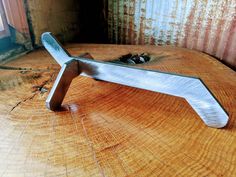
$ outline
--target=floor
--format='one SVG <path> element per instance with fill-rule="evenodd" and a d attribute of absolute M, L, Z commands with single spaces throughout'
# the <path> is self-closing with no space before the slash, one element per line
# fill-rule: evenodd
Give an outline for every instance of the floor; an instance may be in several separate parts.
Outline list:
<path fill-rule="evenodd" d="M 216 129 L 205 126 L 199 117 L 183 99 L 110 83 L 102 82 L 78 76 L 73 82 L 63 103 L 63 109 L 58 112 L 52 112 L 45 107 L 45 101 L 60 67 L 45 50 L 41 49 L 30 53 L 11 62 L 0 66 L 0 170 L 0 177 L 12 176 L 129 176 L 236 176 L 236 73 L 208 55 L 185 49 L 180 49 L 172 47 L 113 45 L 99 45 L 71 44 L 66 46 L 71 54 L 77 56 L 88 51 L 95 59 L 106 60 L 113 60 L 129 52 L 138 53 L 149 52 L 153 60 L 144 65 L 136 65 L 139 67 L 200 77 L 206 84 L 229 114 L 230 121 L 224 129 Z"/>

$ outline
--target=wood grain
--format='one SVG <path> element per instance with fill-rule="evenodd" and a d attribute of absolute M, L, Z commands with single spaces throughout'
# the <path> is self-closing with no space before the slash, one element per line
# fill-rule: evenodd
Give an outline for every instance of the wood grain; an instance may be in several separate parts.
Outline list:
<path fill-rule="evenodd" d="M 215 129 L 206 127 L 198 116 L 183 99 L 115 84 L 97 81 L 83 77 L 77 77 L 73 82 L 64 101 L 64 109 L 59 112 L 53 112 L 46 109 L 45 102 L 47 95 L 60 68 L 45 50 L 34 51 L 6 65 L 18 68 L 17 70 L 0 70 L 0 176 L 88 176 L 230 176 L 236 176 L 236 73 L 208 55 L 185 49 L 169 47 L 146 46 L 88 45 L 71 44 L 66 47 L 73 55 L 89 52 L 95 59 L 99 58 L 104 61 L 114 59 L 129 52 L 138 53 L 147 52 L 152 54 L 153 60 L 146 64 L 136 66 L 140 67 L 201 77 L 229 114 L 230 119 L 226 129 Z"/>

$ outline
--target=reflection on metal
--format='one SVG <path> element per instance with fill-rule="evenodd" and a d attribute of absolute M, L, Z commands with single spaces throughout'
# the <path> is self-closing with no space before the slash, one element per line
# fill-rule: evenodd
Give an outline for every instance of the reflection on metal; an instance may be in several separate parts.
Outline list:
<path fill-rule="evenodd" d="M 235 0 L 230 1 L 222 0 L 206 0 L 202 1 L 196 0 L 108 0 L 108 28 L 110 41 L 116 43 L 139 44 L 149 44 L 158 45 L 169 44 L 194 49 L 205 52 L 223 60 L 229 64 L 236 67 L 236 4 Z"/>
<path fill-rule="evenodd" d="M 106 81 L 133 87 L 162 93 L 184 98 L 199 115 L 206 125 L 217 128 L 224 127 L 228 121 L 228 116 L 227 114 L 215 98 L 200 79 L 196 78 L 178 75 L 174 74 L 142 69 L 106 62 L 97 61 L 80 57 L 72 57 L 68 55 L 66 50 L 62 47 L 50 33 L 44 33 L 42 36 L 42 42 L 45 47 L 54 58 L 62 67 L 59 73 L 46 101 L 46 104 L 49 109 L 54 110 L 60 107 L 71 82 L 73 78 L 81 74 L 81 75 L 94 78 L 100 80 Z"/>

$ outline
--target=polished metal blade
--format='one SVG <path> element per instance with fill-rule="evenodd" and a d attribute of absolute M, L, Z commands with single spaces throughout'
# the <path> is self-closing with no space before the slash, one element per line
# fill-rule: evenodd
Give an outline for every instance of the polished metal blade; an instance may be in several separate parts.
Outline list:
<path fill-rule="evenodd" d="M 106 62 L 97 61 L 79 57 L 71 57 L 65 49 L 61 47 L 54 37 L 49 33 L 44 33 L 42 36 L 42 43 L 49 52 L 62 67 L 60 72 L 50 93 L 46 102 L 49 109 L 55 110 L 62 102 L 69 85 L 73 78 L 80 74 L 86 76 L 96 79 L 115 83 L 147 90 L 171 95 L 184 98 L 192 107 L 204 122 L 207 126 L 218 128 L 224 127 L 228 121 L 228 115 L 220 104 L 203 82 L 198 78 L 157 71 L 137 68 Z"/>

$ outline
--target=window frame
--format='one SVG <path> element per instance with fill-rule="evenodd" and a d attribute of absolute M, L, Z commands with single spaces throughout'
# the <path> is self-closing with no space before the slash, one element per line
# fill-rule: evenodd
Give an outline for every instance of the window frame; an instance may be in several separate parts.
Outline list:
<path fill-rule="evenodd" d="M 8 25 L 6 16 L 2 1 L 3 0 L 0 0 L 0 18 L 2 19 L 4 30 L 0 31 L 0 39 L 4 38 L 5 37 L 9 37 L 10 35 L 10 33 Z"/>

